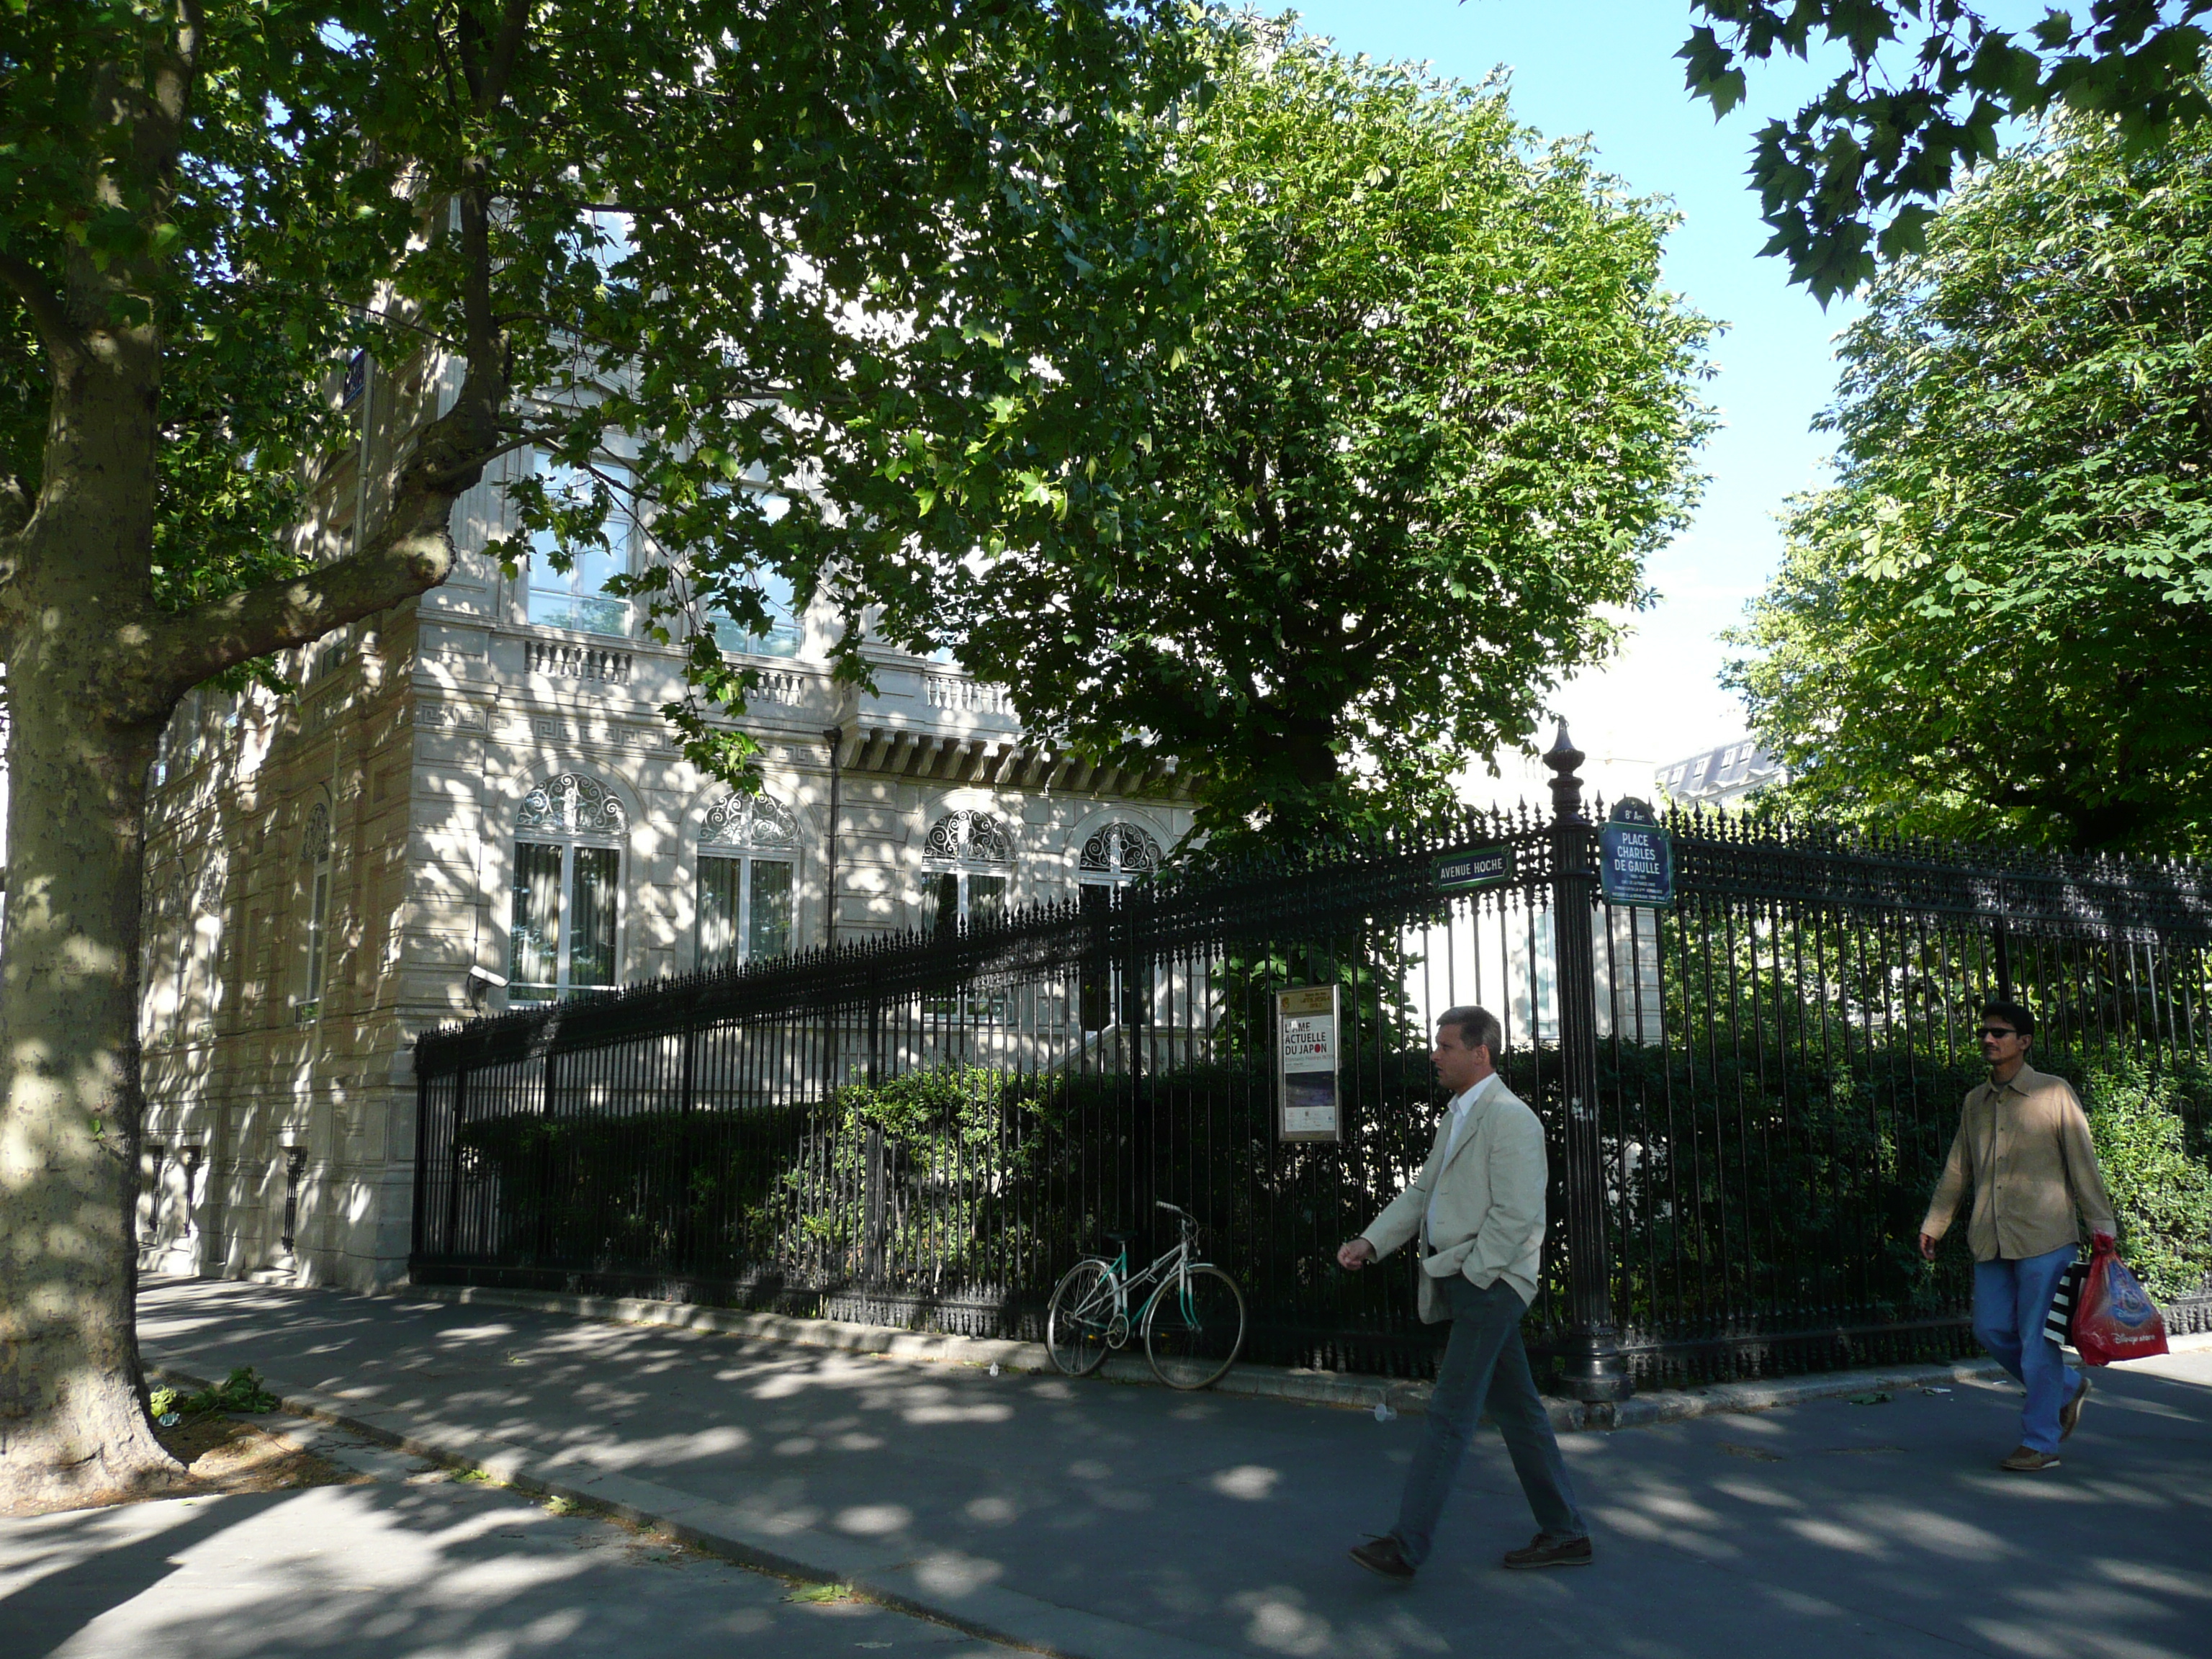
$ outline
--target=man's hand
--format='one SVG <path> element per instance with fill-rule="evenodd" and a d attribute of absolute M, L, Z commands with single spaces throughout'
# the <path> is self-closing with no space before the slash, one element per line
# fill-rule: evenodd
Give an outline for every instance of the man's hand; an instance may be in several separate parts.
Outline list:
<path fill-rule="evenodd" d="M 2107 1253 L 2115 1251 L 2117 1241 L 2113 1234 L 2102 1231 L 2094 1231 L 2092 1237 L 2093 1253 Z"/>
<path fill-rule="evenodd" d="M 1357 1271 L 1367 1262 L 1375 1259 L 1374 1247 L 1364 1237 L 1359 1237 L 1344 1243 L 1337 1253 L 1337 1262 L 1346 1271 Z"/>
<path fill-rule="evenodd" d="M 1935 1237 L 1924 1232 L 1918 1234 L 1917 1243 L 1919 1252 L 1924 1260 L 1931 1261 L 1935 1260 L 1938 1241 Z"/>

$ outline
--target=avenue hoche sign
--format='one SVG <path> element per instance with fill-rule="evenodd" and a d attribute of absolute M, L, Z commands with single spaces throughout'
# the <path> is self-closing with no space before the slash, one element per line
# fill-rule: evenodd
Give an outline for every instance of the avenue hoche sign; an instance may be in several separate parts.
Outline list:
<path fill-rule="evenodd" d="M 1436 858 L 1434 864 L 1435 882 L 1439 891 L 1450 895 L 1509 883 L 1515 878 L 1514 849 L 1507 844 L 1465 849 Z"/>

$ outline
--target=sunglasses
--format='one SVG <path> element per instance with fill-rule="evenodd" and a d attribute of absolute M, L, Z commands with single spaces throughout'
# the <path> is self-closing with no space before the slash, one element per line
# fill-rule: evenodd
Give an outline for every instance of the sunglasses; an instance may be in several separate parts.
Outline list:
<path fill-rule="evenodd" d="M 1991 1026 L 1984 1026 L 1978 1031 L 1978 1036 L 1984 1038 L 2002 1038 L 2014 1036 L 2019 1035 L 2014 1029 Z"/>

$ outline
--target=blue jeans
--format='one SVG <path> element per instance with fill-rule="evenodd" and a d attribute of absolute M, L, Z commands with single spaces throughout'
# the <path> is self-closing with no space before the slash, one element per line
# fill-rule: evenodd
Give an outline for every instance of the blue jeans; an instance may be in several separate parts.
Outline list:
<path fill-rule="evenodd" d="M 2055 1452 L 2059 1443 L 2059 1410 L 2079 1392 L 2057 1344 L 2044 1335 L 2044 1326 L 2058 1281 L 2078 1254 L 2072 1244 L 2033 1257 L 1978 1261 L 1974 1276 L 1973 1332 L 1991 1357 L 2026 1388 L 2027 1399 L 2022 1415 L 2022 1445 L 2041 1453 Z"/>
<path fill-rule="evenodd" d="M 1408 1474 L 1395 1533 L 1406 1560 L 1417 1567 L 1431 1553 L 1433 1532 L 1454 1482 L 1471 1435 L 1484 1408 L 1500 1428 L 1518 1476 L 1544 1537 L 1569 1538 L 1587 1535 L 1544 1404 L 1537 1392 L 1519 1331 L 1525 1304 L 1503 1279 L 1481 1290 L 1456 1274 L 1438 1283 L 1454 1314 L 1449 1341 L 1430 1402 L 1425 1436 Z"/>

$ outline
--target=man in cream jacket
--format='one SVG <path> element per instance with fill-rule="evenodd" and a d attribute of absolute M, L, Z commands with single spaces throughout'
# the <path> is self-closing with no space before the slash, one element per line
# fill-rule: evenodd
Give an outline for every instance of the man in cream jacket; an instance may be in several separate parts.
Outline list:
<path fill-rule="evenodd" d="M 1499 1022 L 1482 1008 L 1455 1006 L 1440 1018 L 1432 1063 L 1451 1099 L 1421 1175 L 1359 1236 L 1341 1245 L 1336 1260 L 1353 1272 L 1411 1241 L 1419 1241 L 1419 1308 L 1424 1322 L 1453 1323 L 1431 1401 L 1423 1443 L 1410 1468 L 1394 1530 L 1351 1551 L 1355 1561 L 1389 1579 L 1409 1582 L 1432 1549 L 1432 1535 L 1477 1420 L 1485 1408 L 1499 1427 L 1540 1530 L 1528 1547 L 1506 1553 L 1504 1565 L 1522 1569 L 1589 1564 L 1593 1549 L 1520 1338 L 1520 1319 L 1534 1296 L 1545 1222 L 1547 1165 L 1542 1127 L 1534 1113 L 1506 1088 L 1494 1066 L 1503 1042 Z"/>

